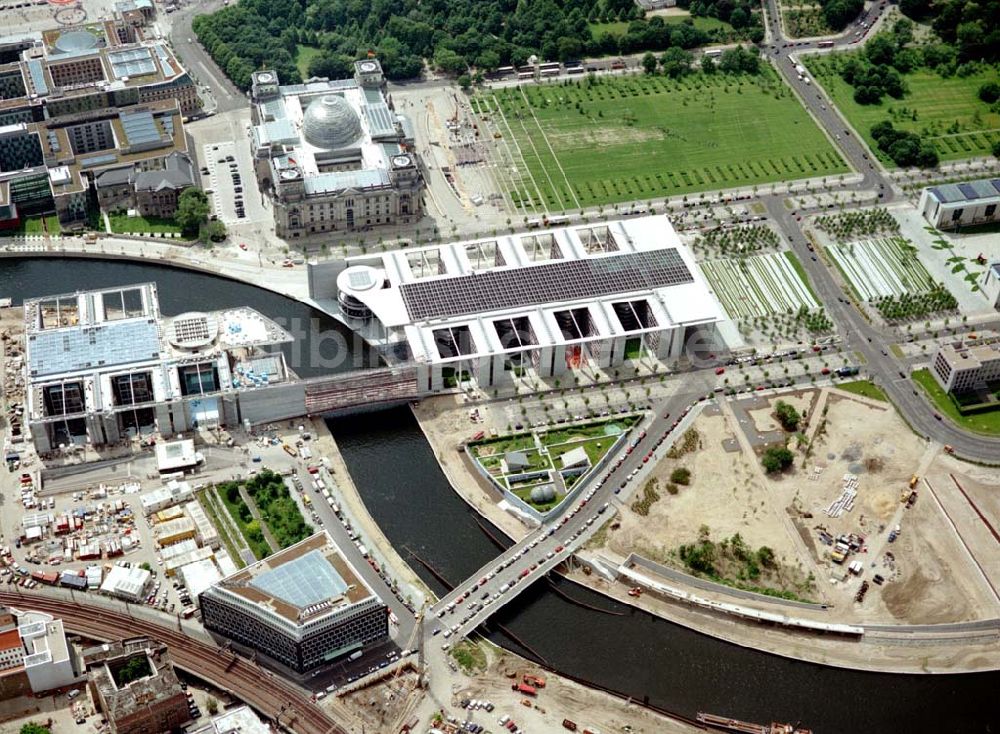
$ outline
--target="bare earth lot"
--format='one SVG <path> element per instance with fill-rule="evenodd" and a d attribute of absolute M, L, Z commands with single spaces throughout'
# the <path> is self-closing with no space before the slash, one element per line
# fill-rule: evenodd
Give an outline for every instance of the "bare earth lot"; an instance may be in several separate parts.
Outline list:
<path fill-rule="evenodd" d="M 620 526 L 604 534 L 604 549 L 622 557 L 633 551 L 683 570 L 676 548 L 697 541 L 701 525 L 707 526 L 715 543 L 738 532 L 751 549 L 767 545 L 784 568 L 780 578 L 769 579 L 773 586 L 789 590 L 788 582 L 813 573 L 815 589 L 800 596 L 834 606 L 837 620 L 894 623 L 943 623 L 995 617 L 1000 610 L 997 597 L 984 576 L 1000 589 L 1000 546 L 949 475 L 953 474 L 984 515 L 1000 527 L 1000 472 L 965 466 L 913 434 L 889 405 L 825 387 L 780 397 L 808 416 L 800 428 L 811 443 L 811 449 L 789 436 L 788 444 L 797 459 L 786 475 L 765 476 L 757 454 L 782 433 L 773 415 L 773 399 L 756 398 L 706 410 L 694 425 L 699 437 L 697 449 L 681 457 L 664 459 L 657 468 L 661 499 L 652 504 L 647 517 L 636 514 L 628 501 L 619 516 Z M 840 566 L 830 559 L 831 546 L 820 541 L 821 530 L 834 538 L 851 533 L 864 537 L 862 548 Z M 844 492 L 845 475 L 857 476 L 857 493 L 851 509 L 834 518 L 825 512 Z M 680 465 L 692 470 L 692 483 L 673 496 L 662 490 L 673 470 Z M 899 500 L 914 473 L 918 475 L 917 500 L 909 509 Z M 862 603 L 853 600 L 863 579 L 871 585 Z M 861 578 L 848 574 L 847 565 L 856 560 L 862 564 Z M 887 535 L 898 524 L 899 538 L 890 544 Z M 876 573 L 887 579 L 883 586 L 871 582 Z"/>

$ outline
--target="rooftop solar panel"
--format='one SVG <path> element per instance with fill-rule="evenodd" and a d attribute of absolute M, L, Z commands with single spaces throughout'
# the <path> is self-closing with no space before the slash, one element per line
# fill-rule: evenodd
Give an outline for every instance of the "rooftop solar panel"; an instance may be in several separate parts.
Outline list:
<path fill-rule="evenodd" d="M 487 271 L 470 275 L 402 284 L 401 294 L 411 320 L 415 321 L 503 310 L 546 303 L 593 298 L 622 293 L 627 293 L 693 282 L 693 277 L 676 249 L 671 248 L 612 256 L 553 262 L 524 268 Z"/>
<path fill-rule="evenodd" d="M 301 609 L 342 595 L 347 589 L 347 584 L 319 550 L 314 549 L 297 558 L 258 575 L 250 584 L 256 588 L 274 597 Z"/>
<path fill-rule="evenodd" d="M 975 188 L 971 184 L 967 183 L 958 184 L 958 190 L 964 195 L 966 199 L 971 200 L 978 198 L 978 195 Z"/>
<path fill-rule="evenodd" d="M 28 350 L 30 375 L 37 377 L 149 360 L 158 358 L 160 345 L 156 321 L 149 319 L 105 323 L 97 326 L 68 329 L 44 330 L 29 337 Z"/>

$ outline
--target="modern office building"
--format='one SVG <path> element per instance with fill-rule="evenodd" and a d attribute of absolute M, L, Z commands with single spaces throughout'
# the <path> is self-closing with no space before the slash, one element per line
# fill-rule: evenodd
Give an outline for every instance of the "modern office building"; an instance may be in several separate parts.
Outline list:
<path fill-rule="evenodd" d="M 71 443 L 109 444 L 152 433 L 168 438 L 200 426 L 236 425 L 242 421 L 237 396 L 285 380 L 288 374 L 282 353 L 264 350 L 292 340 L 290 335 L 275 323 L 249 307 L 207 313 L 190 311 L 169 319 L 160 315 L 156 284 L 148 283 L 129 287 L 29 299 L 24 304 L 28 428 L 39 451 L 43 453 Z"/>
<path fill-rule="evenodd" d="M 146 39 L 141 23 L 117 19 L 0 40 L 0 228 L 17 226 L 24 216 L 55 211 L 63 228 L 83 227 L 90 190 L 96 191 L 100 205 L 107 209 L 138 209 L 142 215 L 163 216 L 172 214 L 177 192 L 195 183 L 182 118 L 201 110 L 196 87 L 164 41 Z M 146 7 L 135 7 L 133 21 L 145 16 Z M 135 0 L 133 4 L 144 6 L 148 0 Z"/>
<path fill-rule="evenodd" d="M 367 585 L 342 554 L 328 533 L 323 531 L 227 577 L 201 594 L 200 603 L 204 626 L 264 654 L 297 672 L 307 671 L 341 656 L 386 639 L 388 635 L 388 611 L 384 603 Z"/>
<path fill-rule="evenodd" d="M 945 344 L 938 349 L 933 361 L 933 373 L 940 384 L 947 392 L 959 394 L 987 388 L 990 384 L 994 384 L 1000 381 L 1000 344 L 968 346 L 963 344 Z"/>
<path fill-rule="evenodd" d="M 276 233 L 279 237 L 294 239 L 332 232 L 347 232 L 418 221 L 421 217 L 424 182 L 415 151 L 409 120 L 394 111 L 386 92 L 381 67 L 376 58 L 356 62 L 355 79 L 333 81 L 312 79 L 301 85 L 280 85 L 275 71 L 260 71 L 253 74 L 251 146 L 254 154 L 258 184 L 272 196 Z"/>
<path fill-rule="evenodd" d="M 997 208 L 1000 203 L 1000 178 L 992 178 L 953 184 L 947 184 L 925 188 L 922 193 L 919 203 L 919 210 L 932 226 L 945 230 L 1000 221 L 1000 213 Z"/>
<path fill-rule="evenodd" d="M 89 675 L 88 686 L 96 707 L 105 717 L 112 734 L 150 734 L 154 732 L 177 731 L 190 720 L 186 696 L 175 673 L 166 646 L 146 638 L 133 638 L 113 642 L 82 650 L 82 658 Z"/>
<path fill-rule="evenodd" d="M 386 354 L 389 360 L 417 364 L 420 389 L 428 392 L 455 385 L 455 380 L 472 379 L 485 388 L 525 376 L 552 377 L 574 369 L 612 369 L 646 356 L 661 360 L 679 358 L 692 337 L 715 340 L 725 313 L 665 215 L 603 223 L 578 225 L 492 238 L 353 257 L 343 261 L 310 266 L 310 290 L 316 300 L 336 298 L 343 320 Z"/>

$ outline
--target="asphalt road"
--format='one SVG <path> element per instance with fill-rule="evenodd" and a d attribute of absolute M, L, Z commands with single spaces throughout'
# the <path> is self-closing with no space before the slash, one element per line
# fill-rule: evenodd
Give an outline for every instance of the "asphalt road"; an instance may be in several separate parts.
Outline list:
<path fill-rule="evenodd" d="M 247 107 L 249 103 L 247 96 L 233 85 L 198 42 L 191 26 L 195 15 L 211 13 L 224 7 L 222 0 L 207 0 L 196 5 L 191 3 L 172 15 L 169 38 L 175 52 L 180 58 L 184 67 L 197 79 L 199 85 L 208 87 L 216 104 L 215 108 L 209 103 L 205 109 L 216 112 L 226 112 Z"/>

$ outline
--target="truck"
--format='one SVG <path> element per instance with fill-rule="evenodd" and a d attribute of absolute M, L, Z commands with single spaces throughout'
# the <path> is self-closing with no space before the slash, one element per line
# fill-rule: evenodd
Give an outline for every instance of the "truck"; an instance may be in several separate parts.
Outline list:
<path fill-rule="evenodd" d="M 576 723 L 568 719 L 564 719 L 562 722 L 563 729 L 564 728 L 571 731 L 576 731 L 577 727 Z"/>
<path fill-rule="evenodd" d="M 545 679 L 535 675 L 531 674 L 524 674 L 522 678 L 523 682 L 527 684 L 535 687 L 540 689 L 545 687 L 546 683 Z"/>
<path fill-rule="evenodd" d="M 512 690 L 525 695 L 532 696 L 532 697 L 537 696 L 537 689 L 533 686 L 522 683 L 516 683 L 511 686 Z"/>
<path fill-rule="evenodd" d="M 856 366 L 843 366 L 836 369 L 835 374 L 839 377 L 844 377 L 858 375 L 860 368 Z"/>

